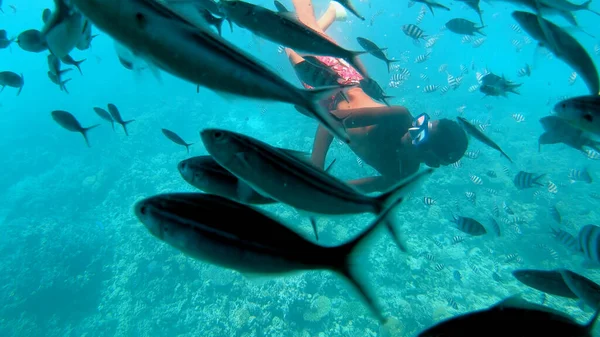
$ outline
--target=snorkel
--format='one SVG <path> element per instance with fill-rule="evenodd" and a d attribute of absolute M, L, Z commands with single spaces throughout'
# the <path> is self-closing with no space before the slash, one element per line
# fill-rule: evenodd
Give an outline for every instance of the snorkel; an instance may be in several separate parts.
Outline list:
<path fill-rule="evenodd" d="M 408 131 L 411 139 L 412 139 L 412 144 L 418 147 L 419 146 L 425 143 L 428 139 L 429 134 L 432 126 L 429 115 L 424 113 L 415 118 L 412 123 L 412 127 L 410 127 Z"/>

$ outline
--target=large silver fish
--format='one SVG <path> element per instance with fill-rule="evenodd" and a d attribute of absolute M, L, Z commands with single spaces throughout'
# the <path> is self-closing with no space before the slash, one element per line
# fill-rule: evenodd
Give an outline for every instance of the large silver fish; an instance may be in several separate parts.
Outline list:
<path fill-rule="evenodd" d="M 596 95 L 600 94 L 600 79 L 596 68 L 593 61 L 587 52 L 578 41 L 558 26 L 553 23 L 534 14 L 520 11 L 516 11 L 512 13 L 513 17 L 525 31 L 541 44 L 548 49 L 560 59 L 567 63 L 571 67 L 583 78 L 592 95 Z"/>
<path fill-rule="evenodd" d="M 256 139 L 230 131 L 214 129 L 206 129 L 201 132 L 201 138 L 209 154 L 222 166 L 245 182 L 260 194 L 289 205 L 299 210 L 314 214 L 341 215 L 368 213 L 379 214 L 407 194 L 407 188 L 422 178 L 431 174 L 433 170 L 426 170 L 404 183 L 399 184 L 387 192 L 375 197 L 369 196 L 359 192 L 344 182 L 318 168 L 304 158 L 280 150 Z M 404 250 L 403 246 L 396 234 L 392 225 L 388 223 L 388 228 L 397 244 Z"/>
<path fill-rule="evenodd" d="M 328 97 L 338 92 L 341 88 L 324 88 L 310 91 L 297 88 L 267 68 L 260 62 L 233 45 L 207 29 L 195 26 L 164 5 L 152 0 L 71 0 L 95 26 L 104 31 L 133 51 L 169 73 L 198 85 L 205 86 L 215 91 L 266 100 L 279 101 L 299 105 L 309 110 L 314 117 L 340 139 L 349 142 L 349 138 L 344 129 L 342 123 L 333 117 L 319 102 L 323 98 Z"/>
<path fill-rule="evenodd" d="M 375 300 L 368 292 L 366 286 L 359 281 L 359 264 L 353 263 L 362 242 L 373 233 L 380 223 L 384 221 L 391 211 L 387 209 L 362 233 L 345 244 L 332 247 L 325 247 L 315 244 L 284 225 L 261 210 L 215 195 L 199 193 L 175 193 L 154 196 L 140 201 L 134 207 L 136 216 L 147 228 L 151 234 L 193 258 L 244 273 L 271 275 L 279 275 L 302 270 L 330 270 L 346 278 L 355 288 L 371 310 L 381 321 L 385 320 Z"/>
<path fill-rule="evenodd" d="M 322 34 L 307 26 L 298 19 L 296 14 L 288 12 L 275 12 L 263 7 L 239 0 L 222 0 L 221 6 L 227 17 L 237 24 L 266 39 L 299 51 L 303 51 L 311 54 L 336 57 L 344 59 L 364 76 L 368 77 L 365 67 L 358 59 L 358 55 L 366 53 L 365 51 L 350 51 L 343 48 L 330 38 Z"/>
<path fill-rule="evenodd" d="M 70 53 L 75 47 L 80 40 L 85 28 L 85 21 L 80 12 L 74 10 L 67 5 L 64 0 L 54 0 L 55 5 L 55 9 L 41 31 L 42 36 L 45 38 L 49 50 L 58 58 L 62 58 Z"/>

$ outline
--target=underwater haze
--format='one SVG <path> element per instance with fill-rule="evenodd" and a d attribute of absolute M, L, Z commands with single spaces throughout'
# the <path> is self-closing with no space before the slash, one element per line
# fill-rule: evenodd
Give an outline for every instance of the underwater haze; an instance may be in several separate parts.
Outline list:
<path fill-rule="evenodd" d="M 598 179 L 600 152 L 578 151 L 563 144 L 537 146 L 544 129 L 538 120 L 549 115 L 558 100 L 590 93 L 584 81 L 569 65 L 541 49 L 510 15 L 521 8 L 505 1 L 481 2 L 485 34 L 468 39 L 443 28 L 448 19 L 464 18 L 480 24 L 478 15 L 461 1 L 442 1 L 451 11 L 435 10 L 435 16 L 421 2 L 355 0 L 356 9 L 367 18 L 364 22 L 349 13 L 346 22 L 335 22 L 327 33 L 346 49 L 363 50 L 355 38 L 364 37 L 385 48 L 388 58 L 397 60 L 388 74 L 385 63 L 368 54 L 360 55 L 371 77 L 381 85 L 392 104 L 405 106 L 414 116 L 427 112 L 434 119 L 463 117 L 477 125 L 508 154 L 513 163 L 471 136 L 467 154 L 457 164 L 440 167 L 396 209 L 393 219 L 409 252 L 403 254 L 384 230 L 361 251 L 360 275 L 390 321 L 383 328 L 347 281 L 329 271 L 306 271 L 274 277 L 256 277 L 193 259 L 151 235 L 134 213 L 132 205 L 146 197 L 169 192 L 199 192 L 182 178 L 176 165 L 187 157 L 208 155 L 198 133 L 205 128 L 220 128 L 245 134 L 277 147 L 310 152 L 318 123 L 288 104 L 220 94 L 175 77 L 153 66 L 133 71 L 124 68 L 117 57 L 112 37 L 95 27 L 90 49 L 69 53 L 76 60 L 86 59 L 81 65 L 82 75 L 75 69 L 66 73 L 68 94 L 48 79 L 47 52 L 33 53 L 22 50 L 15 42 L 0 51 L 0 71 L 11 71 L 24 77 L 22 92 L 7 86 L 0 94 L 0 152 L 3 158 L 0 188 L 0 336 L 297 336 L 414 336 L 443 319 L 488 307 L 513 295 L 560 310 L 582 323 L 587 322 L 595 310 L 574 300 L 548 295 L 520 283 L 511 273 L 516 269 L 570 269 L 600 283 L 600 273 L 581 253 L 574 253 L 551 233 L 558 228 L 575 236 L 584 225 L 600 223 Z M 234 24 L 232 32 L 225 21 L 222 36 L 298 87 L 302 86 L 285 54 L 274 44 Z M 54 8 L 53 0 L 3 0 L 0 26 L 11 38 L 28 29 L 42 29 L 41 11 Z M 363 230 L 375 218 L 371 213 L 351 216 L 318 218 L 319 244 L 337 246 Z M 378 174 L 340 141 L 334 139 L 325 163 L 337 160 L 329 173 L 345 181 Z M 575 13 L 581 29 L 564 28 L 582 44 L 596 64 L 600 57 L 598 15 L 584 10 Z M 486 97 L 479 89 L 478 75 L 488 71 L 523 85 L 506 97 Z M 311 223 L 306 215 L 284 204 L 261 206 L 312 241 Z M 50 115 L 55 110 L 69 111 L 85 127 L 101 124 L 88 132 L 89 148 L 80 134 L 63 129 Z M 127 125 L 128 137 L 117 123 L 113 128 L 93 111 L 94 106 L 106 109 L 109 102 L 117 106 L 124 120 L 136 120 Z M 488 229 L 485 236 L 470 236 L 458 230 L 452 216 L 475 218 Z M 421 12 L 419 27 L 435 42 L 427 49 L 427 37 L 417 44 L 401 30 L 403 25 L 415 24 Z M 542 175 L 539 186 L 518 190 L 513 179 L 521 171 Z M 163 135 L 161 128 L 172 130 L 192 145 L 189 152 Z M 448 90 L 448 73 L 463 77 L 459 87 Z M 330 5 L 328 0 L 313 0 L 317 17 Z M 572 26 L 560 16 L 548 18 L 563 28 Z M 430 48 L 429 60 L 416 64 L 414 60 Z M 492 230 L 492 217 L 500 226 L 502 235 L 498 237 Z M 528 64 L 532 75 L 522 77 L 517 73 Z M 272 1 L 250 1 L 274 10 Z M 435 92 L 424 92 L 427 85 L 438 86 Z M 591 179 L 573 179 L 587 171 Z M 600 2 L 594 0 L 590 7 L 600 11 Z M 398 76 L 406 68 L 411 76 Z"/>

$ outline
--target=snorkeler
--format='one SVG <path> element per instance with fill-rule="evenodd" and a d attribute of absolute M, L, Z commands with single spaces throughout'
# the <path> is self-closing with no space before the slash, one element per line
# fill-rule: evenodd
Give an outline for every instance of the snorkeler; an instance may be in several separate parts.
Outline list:
<path fill-rule="evenodd" d="M 377 170 L 381 174 L 348 182 L 366 193 L 386 190 L 403 179 L 417 172 L 421 163 L 434 167 L 455 163 L 461 158 L 467 149 L 468 141 L 466 134 L 458 123 L 447 119 L 433 120 L 426 114 L 422 114 L 415 118 L 402 106 L 386 106 L 376 102 L 358 86 L 349 89 L 345 94 L 339 94 L 323 102 L 334 115 L 343 120 L 351 141 L 349 145 L 352 151 L 365 163 Z M 358 84 L 363 77 L 352 67 L 343 60 L 332 57 L 314 56 L 302 56 L 290 49 L 284 49 L 298 76 L 306 88 L 328 85 L 340 84 L 345 85 Z M 292 0 L 299 19 L 308 26 L 324 34 L 334 21 L 345 21 L 346 17 L 345 9 L 333 0 L 323 16 L 317 21 L 314 14 L 312 0 Z M 312 161 L 318 167 L 323 168 L 326 156 L 334 137 L 325 128 L 318 126 L 312 152 Z M 337 76 L 332 84 L 328 74 L 323 68 L 333 70 Z"/>

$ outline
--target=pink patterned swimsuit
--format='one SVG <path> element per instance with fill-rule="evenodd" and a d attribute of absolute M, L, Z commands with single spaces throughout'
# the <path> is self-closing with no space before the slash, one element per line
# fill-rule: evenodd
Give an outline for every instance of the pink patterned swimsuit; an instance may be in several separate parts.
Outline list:
<path fill-rule="evenodd" d="M 343 59 L 327 56 L 315 56 L 323 65 L 328 67 L 336 73 L 339 77 L 336 81 L 342 85 L 358 85 L 363 78 L 364 77 Z M 322 105 L 328 107 L 329 110 L 335 110 L 339 102 L 344 99 L 342 95 L 337 94 L 321 102 Z M 303 85 L 306 89 L 313 89 L 313 87 L 304 82 Z"/>

